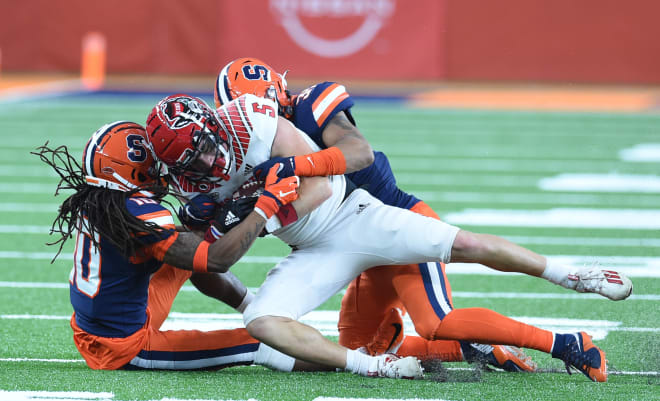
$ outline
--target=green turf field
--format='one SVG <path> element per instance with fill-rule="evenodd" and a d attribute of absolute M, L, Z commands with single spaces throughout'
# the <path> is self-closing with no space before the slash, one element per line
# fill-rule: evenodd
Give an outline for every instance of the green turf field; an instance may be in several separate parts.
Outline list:
<path fill-rule="evenodd" d="M 52 239 L 47 234 L 62 196 L 53 198 L 57 178 L 30 151 L 49 140 L 51 145 L 65 144 L 77 155 L 93 131 L 105 123 L 121 119 L 143 123 L 159 96 L 71 96 L 0 103 L 0 130 L 3 139 L 0 160 L 0 400 L 46 399 L 123 400 L 298 400 L 329 399 L 546 400 L 659 400 L 660 392 L 660 114 L 548 113 L 410 109 L 395 103 L 358 102 L 353 111 L 361 129 L 376 149 L 387 153 L 401 186 L 425 199 L 443 218 L 468 230 L 498 234 L 548 256 L 577 265 L 597 261 L 630 274 L 636 288 L 633 297 L 620 303 L 570 292 L 545 281 L 516 275 L 484 274 L 484 269 L 465 274 L 449 269 L 456 307 L 482 306 L 556 331 L 585 330 L 596 335 L 595 343 L 608 353 L 609 383 L 593 383 L 580 373 L 565 374 L 562 363 L 539 352 L 529 351 L 543 371 L 531 375 L 482 370 L 463 363 L 445 364 L 427 373 L 427 380 L 415 382 L 364 378 L 347 373 L 279 373 L 255 366 L 208 372 L 98 372 L 86 368 L 73 344 L 67 318 L 71 315 L 67 286 L 73 244 L 69 243 L 58 260 L 50 264 L 55 249 L 44 244 Z M 231 270 L 250 287 L 257 287 L 274 260 L 286 254 L 286 248 L 273 239 L 264 238 Z M 178 324 L 190 324 L 192 313 L 234 313 L 231 309 L 186 288 L 174 303 Z M 338 311 L 339 294 L 319 308 L 326 311 Z M 335 338 L 331 321 L 326 335 Z"/>

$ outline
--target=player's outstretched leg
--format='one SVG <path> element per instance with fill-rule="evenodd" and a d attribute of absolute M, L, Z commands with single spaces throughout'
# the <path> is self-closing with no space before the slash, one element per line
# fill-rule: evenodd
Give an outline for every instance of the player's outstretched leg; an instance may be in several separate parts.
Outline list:
<path fill-rule="evenodd" d="M 564 334 L 555 334 L 555 343 L 552 350 L 552 356 L 565 362 L 566 368 L 569 374 L 571 374 L 571 367 L 577 369 L 593 381 L 603 382 L 607 382 L 607 361 L 605 357 L 605 353 L 599 348 L 593 344 L 589 335 L 584 332 Z"/>
<path fill-rule="evenodd" d="M 627 299 L 632 293 L 633 289 L 633 285 L 630 279 L 621 273 L 616 271 L 603 269 L 598 266 L 588 268 L 584 268 L 567 274 L 558 284 L 566 288 L 571 289 L 583 293 L 596 293 L 615 301 Z"/>
<path fill-rule="evenodd" d="M 597 266 L 588 268 L 578 269 L 570 266 L 549 262 L 545 257 L 511 242 L 501 237 L 488 234 L 472 233 L 461 229 L 456 236 L 451 251 L 451 262 L 458 262 L 479 263 L 499 271 L 510 272 L 517 272 L 543 278 L 558 285 L 580 292 L 596 293 L 613 300 L 624 300 L 632 294 L 633 286 L 631 280 L 623 274 L 614 270 L 601 268 Z"/>
<path fill-rule="evenodd" d="M 448 361 L 465 361 L 471 363 L 478 363 L 487 364 L 493 367 L 512 372 L 534 372 L 537 368 L 536 363 L 519 348 L 514 346 L 477 344 L 465 341 L 425 340 L 425 345 L 423 349 L 428 355 L 420 355 L 421 350 L 413 355 L 422 359 L 436 355 L 449 355 L 454 354 L 453 349 L 460 347 L 458 358 Z M 371 341 L 362 350 L 372 356 L 386 353 L 397 353 L 404 341 L 403 321 L 399 310 L 394 308 L 385 316 Z M 399 355 L 410 356 L 405 352 Z"/>
<path fill-rule="evenodd" d="M 461 348 L 463 352 L 464 360 L 469 363 L 475 363 L 486 364 L 496 368 L 511 372 L 535 372 L 537 369 L 537 364 L 518 347 L 505 345 L 492 345 L 472 343 L 461 341 Z"/>

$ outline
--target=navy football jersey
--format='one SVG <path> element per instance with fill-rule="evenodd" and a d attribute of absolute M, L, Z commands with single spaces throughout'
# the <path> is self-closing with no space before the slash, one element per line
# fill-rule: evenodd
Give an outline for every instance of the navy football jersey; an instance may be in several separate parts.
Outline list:
<path fill-rule="evenodd" d="M 323 82 L 303 90 L 294 100 L 294 111 L 291 119 L 295 126 L 304 132 L 318 145 L 324 149 L 328 147 L 323 143 L 322 135 L 323 131 L 329 122 L 337 113 L 344 112 L 350 121 L 355 124 L 350 108 L 355 104 L 344 86 L 333 82 Z M 395 177 L 385 153 L 374 151 L 375 158 L 374 163 L 362 170 L 345 175 L 356 185 L 363 188 L 386 204 L 408 209 L 420 201 L 419 199 L 403 191 L 397 186 Z"/>
<path fill-rule="evenodd" d="M 145 235 L 142 239 L 147 245 L 144 249 L 145 255 L 127 258 L 121 254 L 113 244 L 96 234 L 96 238 L 100 246 L 96 249 L 89 233 L 81 231 L 77 233 L 73 267 L 69 276 L 70 290 L 70 298 L 75 314 L 76 322 L 80 328 L 91 334 L 106 337 L 127 337 L 145 325 L 149 282 L 150 276 L 162 266 L 162 262 L 152 256 L 155 252 L 163 256 L 171 242 L 166 240 L 176 233 L 172 214 L 155 200 L 141 197 L 131 197 L 126 200 L 126 205 L 130 213 L 144 221 L 152 222 L 166 229 L 161 235 Z"/>

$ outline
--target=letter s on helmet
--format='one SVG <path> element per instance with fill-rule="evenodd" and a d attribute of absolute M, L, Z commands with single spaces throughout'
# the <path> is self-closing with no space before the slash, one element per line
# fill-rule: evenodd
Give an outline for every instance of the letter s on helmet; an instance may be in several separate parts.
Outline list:
<path fill-rule="evenodd" d="M 227 64 L 220 72 L 216 80 L 214 92 L 215 105 L 218 108 L 244 94 L 252 94 L 274 100 L 279 104 L 281 114 L 287 118 L 291 117 L 293 111 L 290 93 L 287 89 L 286 72 L 281 75 L 261 60 L 254 58 L 239 58 Z"/>
<path fill-rule="evenodd" d="M 228 180 L 233 167 L 234 161 L 233 153 L 231 149 L 231 138 L 222 124 L 213 111 L 205 102 L 198 98 L 182 94 L 175 94 L 162 99 L 152 110 L 147 119 L 147 133 L 157 158 L 167 165 L 169 172 L 175 175 L 184 176 L 191 180 L 202 180 L 211 181 Z M 215 158 L 208 171 L 195 171 L 190 167 L 200 154 L 209 152 L 215 149 Z"/>
<path fill-rule="evenodd" d="M 144 127 L 136 123 L 125 121 L 117 121 L 103 126 L 94 133 L 85 146 L 83 153 L 83 171 L 86 177 L 87 184 L 126 192 L 139 188 L 147 188 L 161 183 L 159 179 L 159 169 L 155 161 Z"/>

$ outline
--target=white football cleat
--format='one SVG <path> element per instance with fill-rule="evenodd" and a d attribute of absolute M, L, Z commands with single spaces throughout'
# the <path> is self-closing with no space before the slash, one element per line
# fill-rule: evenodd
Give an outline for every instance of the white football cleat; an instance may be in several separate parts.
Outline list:
<path fill-rule="evenodd" d="M 615 301 L 627 299 L 632 293 L 633 285 L 630 279 L 623 274 L 613 270 L 606 270 L 596 266 L 595 267 L 587 268 L 568 275 L 566 279 L 562 284 L 565 287 L 583 293 L 596 293 Z"/>
<path fill-rule="evenodd" d="M 423 378 L 423 369 L 418 359 L 411 356 L 401 358 L 393 354 L 383 354 L 374 357 L 368 371 L 367 376 L 372 377 L 383 377 L 399 379 L 419 379 Z"/>

